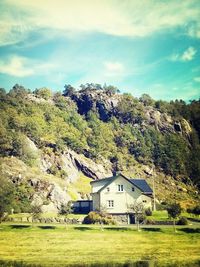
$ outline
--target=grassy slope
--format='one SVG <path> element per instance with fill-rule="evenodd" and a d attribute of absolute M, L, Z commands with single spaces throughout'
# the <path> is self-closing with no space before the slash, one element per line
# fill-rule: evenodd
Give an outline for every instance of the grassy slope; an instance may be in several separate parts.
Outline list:
<path fill-rule="evenodd" d="M 178 230 L 178 233 L 174 234 L 172 228 L 151 228 L 138 232 L 133 228 L 118 228 L 112 227 L 101 231 L 98 226 L 87 227 L 78 225 L 76 226 L 68 226 L 66 230 L 63 226 L 38 226 L 31 227 L 27 225 L 23 228 L 15 225 L 7 225 L 5 224 L 1 226 L 0 235 L 0 259 L 4 261 L 23 261 L 26 263 L 32 263 L 50 266 L 60 266 L 68 264 L 84 264 L 113 262 L 121 263 L 129 261 L 148 260 L 152 259 L 157 261 L 162 264 L 163 263 L 181 262 L 181 267 L 185 263 L 189 264 L 194 261 L 200 260 L 199 252 L 200 248 L 200 229 L 195 229 L 183 228 Z"/>

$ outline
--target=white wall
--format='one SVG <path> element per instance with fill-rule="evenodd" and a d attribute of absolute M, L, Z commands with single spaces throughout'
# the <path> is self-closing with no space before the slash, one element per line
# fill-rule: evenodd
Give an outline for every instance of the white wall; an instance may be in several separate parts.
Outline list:
<path fill-rule="evenodd" d="M 98 191 L 107 183 L 109 182 L 105 180 L 97 180 L 99 181 L 95 181 L 94 183 L 91 183 L 92 189 L 92 193 L 96 193 Z"/>
<path fill-rule="evenodd" d="M 93 211 L 98 210 L 100 209 L 100 194 L 98 193 L 92 193 L 93 206 L 92 210 L 95 210 Z"/>
<path fill-rule="evenodd" d="M 140 202 L 146 201 L 146 203 L 143 203 L 145 207 L 146 208 L 150 206 L 151 206 L 151 198 L 147 196 L 143 195 L 141 195 L 141 191 L 125 179 L 120 176 L 112 182 L 108 187 L 109 187 L 109 191 L 108 193 L 107 188 L 103 189 L 100 193 L 100 198 L 101 206 L 107 207 L 107 212 L 110 213 L 126 213 L 129 211 L 128 206 L 135 203 L 136 199 L 138 204 Z M 114 207 L 108 207 L 108 200 L 113 200 L 114 202 Z M 118 185 L 123 185 L 124 189 L 123 192 L 118 192 Z M 132 191 L 132 188 L 134 188 L 134 191 Z"/>

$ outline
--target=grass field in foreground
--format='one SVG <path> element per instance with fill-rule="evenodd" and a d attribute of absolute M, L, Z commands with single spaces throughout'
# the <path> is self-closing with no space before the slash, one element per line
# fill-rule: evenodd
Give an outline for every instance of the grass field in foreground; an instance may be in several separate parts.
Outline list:
<path fill-rule="evenodd" d="M 167 262 L 171 267 L 173 262 L 179 262 L 179 264 L 173 266 L 184 266 L 184 264 L 189 264 L 186 266 L 193 266 L 192 263 L 196 261 L 200 262 L 200 228 L 179 228 L 175 234 L 171 227 L 165 228 L 144 228 L 138 233 L 135 228 L 106 227 L 103 231 L 97 226 L 85 226 L 79 225 L 66 227 L 59 225 L 52 226 L 44 225 L 34 225 L 32 228 L 30 225 L 10 224 L 2 224 L 0 227 L 0 260 L 4 262 L 14 261 L 19 262 L 23 261 L 26 264 L 36 264 L 44 266 L 66 266 L 72 264 L 76 264 L 82 266 L 95 263 L 98 265 L 105 263 L 118 263 L 133 262 L 141 260 L 154 260 L 160 264 L 154 266 L 164 266 Z M 13 266 L 11 265 L 4 265 L 0 262 L 0 266 Z"/>

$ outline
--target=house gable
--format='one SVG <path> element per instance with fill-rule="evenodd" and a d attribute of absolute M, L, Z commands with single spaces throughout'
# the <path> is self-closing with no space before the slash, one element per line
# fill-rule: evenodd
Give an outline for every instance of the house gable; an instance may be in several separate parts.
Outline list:
<path fill-rule="evenodd" d="M 151 200 L 150 196 L 152 195 L 152 191 L 144 179 L 137 179 L 134 183 L 134 179 L 130 179 L 123 175 L 120 174 L 113 177 L 91 182 L 92 188 L 92 192 L 93 206 L 94 210 L 98 210 L 102 208 L 106 208 L 107 212 L 113 214 L 128 214 L 130 205 L 134 204 L 135 201 L 144 203 L 145 207 L 151 207 Z"/>

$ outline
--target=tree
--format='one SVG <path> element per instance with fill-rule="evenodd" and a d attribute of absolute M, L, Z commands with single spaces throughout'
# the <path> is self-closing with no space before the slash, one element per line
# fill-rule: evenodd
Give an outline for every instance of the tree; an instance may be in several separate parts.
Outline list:
<path fill-rule="evenodd" d="M 2 176 L 0 176 L 0 222 L 1 224 L 3 217 L 4 219 L 5 212 L 9 212 L 11 209 L 14 198 L 13 196 L 14 188 L 12 184 Z"/>
<path fill-rule="evenodd" d="M 174 203 L 169 205 L 168 204 L 167 210 L 169 218 L 172 218 L 173 220 L 174 232 L 176 232 L 175 223 L 176 218 L 181 214 L 181 207 L 179 203 Z"/>
<path fill-rule="evenodd" d="M 21 98 L 22 99 L 27 96 L 28 93 L 30 93 L 30 90 L 25 89 L 23 86 L 17 84 L 16 83 L 10 91 L 9 91 L 8 95 L 13 98 L 19 98 L 17 99 Z"/>
<path fill-rule="evenodd" d="M 144 206 L 142 202 L 137 202 L 137 200 L 134 200 L 136 201 L 132 204 L 128 206 L 128 208 L 129 212 L 134 214 L 135 218 L 135 222 L 137 225 L 137 230 L 140 231 L 140 223 L 141 219 L 143 220 L 145 215 L 145 211 Z"/>
<path fill-rule="evenodd" d="M 42 210 L 41 211 L 41 206 L 39 205 L 33 205 L 31 209 L 32 223 L 33 225 L 34 220 L 38 220 L 41 216 Z"/>
<path fill-rule="evenodd" d="M 64 88 L 65 88 L 63 92 L 63 96 L 72 96 L 75 92 L 76 91 L 75 88 L 68 84 L 69 85 L 65 85 Z"/>
<path fill-rule="evenodd" d="M 145 106 L 152 106 L 156 103 L 155 102 L 148 94 L 142 94 L 142 95 L 139 99 L 144 105 Z"/>
<path fill-rule="evenodd" d="M 59 215 L 65 215 L 63 216 L 67 217 L 67 215 L 73 212 L 72 201 L 68 201 L 68 203 L 66 204 L 62 203 L 59 211 Z M 66 227 L 66 220 L 64 220 L 65 224 L 65 229 Z"/>
<path fill-rule="evenodd" d="M 194 215 L 199 216 L 200 214 L 200 205 L 198 205 L 194 207 L 192 211 Z"/>
<path fill-rule="evenodd" d="M 49 100 L 52 96 L 52 91 L 49 89 L 45 87 L 39 89 L 35 89 L 35 91 L 33 92 L 36 96 L 46 99 L 44 100 Z"/>
<path fill-rule="evenodd" d="M 120 91 L 117 87 L 110 85 L 108 86 L 104 86 L 104 88 L 103 88 L 106 93 L 106 94 L 110 95 L 110 96 L 120 92 Z"/>

